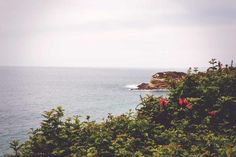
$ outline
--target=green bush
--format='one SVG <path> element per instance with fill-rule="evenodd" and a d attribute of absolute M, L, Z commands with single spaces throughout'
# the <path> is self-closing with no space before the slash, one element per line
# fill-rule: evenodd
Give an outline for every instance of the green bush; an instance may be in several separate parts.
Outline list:
<path fill-rule="evenodd" d="M 31 156 L 38 157 L 36 156 L 44 157 L 48 156 L 63 157 L 61 156 L 76 157 L 86 156 L 93 157 L 110 157 L 115 156 L 122 157 L 135 156 L 133 157 L 152 156 L 156 157 L 165 156 L 193 156 L 191 157 L 226 156 L 231 157 L 236 156 L 236 68 L 232 66 L 228 66 L 222 67 L 221 63 L 213 59 L 210 63 L 213 65 L 205 72 L 200 72 L 196 69 L 188 71 L 188 75 L 181 81 L 176 82 L 171 80 L 170 92 L 168 98 L 157 97 L 148 95 L 141 99 L 141 103 L 137 107 L 135 113 L 131 112 L 117 116 L 108 115 L 107 119 L 102 122 L 98 123 L 90 121 L 88 116 L 86 121 L 80 121 L 78 117 L 71 117 L 64 120 L 64 110 L 60 107 L 44 113 L 44 119 L 41 123 L 40 127 L 32 131 L 28 140 L 18 147 L 18 142 L 16 147 L 11 147 L 16 151 L 16 155 L 27 157 Z"/>

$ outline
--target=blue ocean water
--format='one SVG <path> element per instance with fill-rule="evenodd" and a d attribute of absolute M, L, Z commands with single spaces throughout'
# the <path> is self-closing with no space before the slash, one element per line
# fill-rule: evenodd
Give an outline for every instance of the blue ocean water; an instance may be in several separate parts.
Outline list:
<path fill-rule="evenodd" d="M 27 138 L 30 128 L 37 128 L 42 118 L 41 114 L 45 111 L 60 105 L 65 109 L 66 116 L 81 115 L 83 117 L 90 115 L 92 120 L 101 120 L 106 117 L 108 113 L 116 115 L 126 112 L 130 109 L 134 109 L 138 104 L 140 99 L 140 95 L 144 96 L 146 94 L 164 95 L 166 93 L 158 92 L 152 92 L 134 91 L 128 90 L 127 85 L 138 84 L 142 82 L 148 82 L 153 74 L 167 69 L 107 69 L 85 68 L 52 68 L 6 67 L 0 67 L 0 156 L 8 152 L 9 152 L 9 141 L 16 139 L 23 141 Z"/>

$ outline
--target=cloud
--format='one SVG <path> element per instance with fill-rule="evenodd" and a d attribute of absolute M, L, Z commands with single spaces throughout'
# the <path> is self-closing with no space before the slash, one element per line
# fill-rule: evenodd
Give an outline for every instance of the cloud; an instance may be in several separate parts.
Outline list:
<path fill-rule="evenodd" d="M 39 1 L 21 0 L 22 1 L 12 0 L 6 1 L 0 0 L 0 64 L 5 65 L 50 66 L 63 66 L 130 67 L 160 67 L 164 66 L 174 67 L 178 66 L 181 67 L 195 65 L 204 66 L 211 57 L 215 57 L 227 61 L 235 58 L 234 51 L 236 47 L 234 43 L 234 38 L 236 34 L 236 3 L 232 0 L 221 1 L 219 0 L 212 1 L 208 0 L 182 0 L 178 1 L 170 0 L 122 0 L 118 1 L 108 0 L 92 0 L 88 1 L 84 0 L 70 0 L 66 1 L 58 0 L 43 0 Z M 178 62 L 184 58 L 185 62 Z"/>

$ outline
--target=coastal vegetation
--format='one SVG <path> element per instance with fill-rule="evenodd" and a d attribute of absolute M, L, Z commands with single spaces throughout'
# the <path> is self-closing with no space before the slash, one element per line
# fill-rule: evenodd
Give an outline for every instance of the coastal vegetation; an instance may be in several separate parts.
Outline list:
<path fill-rule="evenodd" d="M 14 155 L 7 156 L 42 157 L 50 156 L 55 157 L 79 157 L 83 156 L 94 157 L 113 157 L 111 156 L 125 157 L 132 156 L 136 157 L 149 156 L 159 157 L 164 156 L 190 156 L 194 157 L 223 156 L 232 157 L 236 155 L 236 68 L 232 65 L 223 65 L 213 58 L 210 62 L 211 65 L 206 72 L 199 72 L 197 68 L 189 69 L 186 76 L 180 80 L 169 80 L 169 93 L 168 97 L 157 97 L 150 95 L 141 98 L 141 102 L 137 107 L 134 112 L 130 111 L 124 114 L 117 116 L 109 115 L 104 121 L 100 122 L 91 121 L 89 115 L 85 121 L 81 121 L 78 116 L 65 118 L 63 108 L 59 107 L 43 113 L 44 120 L 41 122 L 40 127 L 32 130 L 27 141 L 20 143 L 16 141 L 11 142 L 11 147 L 15 151 Z"/>

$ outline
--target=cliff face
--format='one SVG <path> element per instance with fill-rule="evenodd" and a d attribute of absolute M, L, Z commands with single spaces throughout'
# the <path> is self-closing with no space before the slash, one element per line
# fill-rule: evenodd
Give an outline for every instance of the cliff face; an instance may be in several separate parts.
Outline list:
<path fill-rule="evenodd" d="M 168 71 L 166 72 L 160 72 L 153 75 L 150 82 L 148 83 L 142 83 L 139 85 L 138 86 L 138 90 L 144 90 L 161 89 L 165 89 L 169 87 L 169 85 L 167 80 L 172 79 L 176 80 L 180 80 L 184 78 L 186 74 L 187 73 L 179 72 L 172 71 Z"/>

